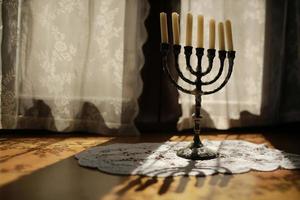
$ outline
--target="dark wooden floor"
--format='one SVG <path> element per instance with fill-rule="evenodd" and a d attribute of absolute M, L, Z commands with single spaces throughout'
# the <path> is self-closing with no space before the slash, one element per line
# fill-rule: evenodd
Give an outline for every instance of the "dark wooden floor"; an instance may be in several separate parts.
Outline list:
<path fill-rule="evenodd" d="M 32 200 L 51 199 L 168 199 L 186 199 L 190 200 L 197 199 L 273 199 L 300 199 L 300 170 L 278 170 L 271 172 L 252 172 L 236 175 L 224 175 L 220 174 L 206 177 L 151 178 L 136 176 L 116 176 L 103 173 L 95 170 L 79 167 L 73 155 L 92 146 L 120 142 L 134 143 L 139 142 L 157 142 L 187 140 L 191 140 L 191 136 L 179 135 L 148 134 L 140 137 L 126 137 L 118 138 L 89 135 L 56 135 L 11 134 L 2 134 L 0 140 L 0 199 L 6 200 L 15 199 L 28 199 Z M 257 131 L 239 132 L 211 132 L 202 138 L 219 140 L 228 139 L 241 139 L 257 143 L 266 143 L 271 147 L 275 147 L 289 152 L 300 153 L 299 134 L 284 130 L 274 133 L 267 131 L 261 132 Z"/>

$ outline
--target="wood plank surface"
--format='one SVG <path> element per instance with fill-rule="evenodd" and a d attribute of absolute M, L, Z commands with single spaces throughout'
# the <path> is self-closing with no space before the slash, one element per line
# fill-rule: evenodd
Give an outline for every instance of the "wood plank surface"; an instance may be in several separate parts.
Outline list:
<path fill-rule="evenodd" d="M 32 200 L 39 199 L 103 199 L 107 200 L 122 199 L 171 199 L 186 199 L 190 200 L 197 199 L 269 199 L 300 199 L 300 170 L 284 170 L 280 169 L 272 172 L 259 172 L 253 171 L 244 174 L 230 175 L 224 175 L 220 174 L 212 176 L 202 177 L 153 178 L 137 176 L 118 176 L 102 173 L 96 170 L 80 167 L 74 157 L 76 153 L 93 146 L 124 142 L 128 143 L 147 142 L 182 141 L 191 140 L 192 136 L 184 135 L 149 134 L 138 137 L 103 137 L 95 135 L 65 135 L 42 135 L 2 134 L 0 140 L 0 199 L 28 199 Z M 275 147 L 290 152 L 299 153 L 299 136 L 287 134 L 278 134 L 252 132 L 246 133 L 215 132 L 204 135 L 203 139 L 217 140 L 232 139 L 241 139 L 256 143 L 265 143 L 271 147 Z"/>

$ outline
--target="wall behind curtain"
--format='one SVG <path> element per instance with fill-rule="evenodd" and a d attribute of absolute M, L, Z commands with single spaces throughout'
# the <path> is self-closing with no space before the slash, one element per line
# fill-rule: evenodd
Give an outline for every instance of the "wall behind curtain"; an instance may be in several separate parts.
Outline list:
<path fill-rule="evenodd" d="M 84 1 L 78 0 L 56 0 L 52 1 L 40 0 L 23 1 L 19 0 L 7 1 L 2 2 L 2 9 L 3 33 L 1 51 L 2 58 L 1 95 L 1 128 L 16 128 L 45 129 L 59 131 L 84 131 L 99 132 L 105 134 L 138 134 L 133 122 L 138 110 L 137 100 L 142 88 L 142 82 L 140 76 L 140 70 L 143 65 L 143 57 L 141 48 L 147 36 L 144 26 L 144 20 L 148 13 L 148 5 L 146 1 L 132 0 L 121 1 L 117 0 L 103 0 L 99 1 L 93 0 Z"/>

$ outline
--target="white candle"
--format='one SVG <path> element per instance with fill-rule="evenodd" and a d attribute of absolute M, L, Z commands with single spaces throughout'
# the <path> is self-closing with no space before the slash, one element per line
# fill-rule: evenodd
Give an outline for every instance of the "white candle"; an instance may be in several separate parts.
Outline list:
<path fill-rule="evenodd" d="M 189 13 L 187 14 L 186 23 L 186 46 L 192 46 L 192 31 L 193 17 L 191 13 Z"/>
<path fill-rule="evenodd" d="M 172 15 L 172 20 L 173 36 L 173 43 L 177 45 L 179 44 L 179 15 L 175 12 L 173 12 Z"/>
<path fill-rule="evenodd" d="M 204 29 L 204 19 L 203 15 L 198 15 L 198 19 L 197 34 L 197 47 L 199 48 L 203 48 L 204 34 L 203 35 Z"/>
<path fill-rule="evenodd" d="M 231 22 L 230 20 L 226 20 L 225 24 L 226 32 L 226 37 L 228 49 L 228 51 L 233 51 L 233 42 L 232 33 Z"/>
<path fill-rule="evenodd" d="M 224 39 L 225 41 L 224 34 L 224 26 L 222 22 L 221 21 L 218 25 L 218 29 L 219 41 L 219 50 L 225 50 L 225 43 Z"/>
<path fill-rule="evenodd" d="M 167 17 L 166 13 L 162 12 L 160 14 L 160 20 L 161 36 L 161 42 L 164 43 L 168 43 L 168 32 L 167 21 Z"/>
<path fill-rule="evenodd" d="M 213 19 L 212 18 L 209 22 L 209 49 L 214 49 L 215 47 L 215 20 Z"/>

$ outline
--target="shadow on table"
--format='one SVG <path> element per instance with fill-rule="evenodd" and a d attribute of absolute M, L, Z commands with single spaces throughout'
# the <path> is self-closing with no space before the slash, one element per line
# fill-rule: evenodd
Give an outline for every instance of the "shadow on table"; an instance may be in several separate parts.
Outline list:
<path fill-rule="evenodd" d="M 185 192 L 187 187 L 196 187 L 201 188 L 204 184 L 205 180 L 208 180 L 203 171 L 203 172 L 199 171 L 199 166 L 196 171 L 195 166 L 197 162 L 202 162 L 198 161 L 189 160 L 187 166 L 181 167 L 170 167 L 168 170 L 169 176 L 165 178 L 158 178 L 160 175 L 165 173 L 165 169 L 148 171 L 149 173 L 157 175 L 153 177 L 145 177 L 141 176 L 131 181 L 123 187 L 119 189 L 116 193 L 120 196 L 124 195 L 128 191 L 133 189 L 137 192 L 142 191 L 151 186 L 153 186 L 158 183 L 159 187 L 157 189 L 157 195 L 163 195 L 169 192 L 181 193 Z M 222 167 L 217 167 L 220 166 L 220 158 L 216 158 L 216 166 L 210 167 L 203 167 L 200 169 L 207 170 L 211 170 L 215 173 L 213 176 L 209 176 L 210 178 L 208 184 L 212 186 L 226 187 L 232 178 L 234 177 L 229 169 Z M 174 177 L 174 175 L 179 172 L 186 174 L 186 175 Z M 188 176 L 188 174 L 192 172 L 198 175 L 194 176 Z M 213 192 L 214 188 L 209 191 Z M 222 170 L 222 174 L 218 172 Z M 221 148 L 221 144 L 219 148 Z"/>
<path fill-rule="evenodd" d="M 169 189 L 176 187 L 175 192 L 178 193 L 182 193 L 186 190 L 187 186 L 202 187 L 205 181 L 209 180 L 209 185 L 218 185 L 224 188 L 234 176 L 226 175 L 215 175 L 208 179 L 202 173 L 195 177 L 190 177 L 186 176 L 180 177 L 168 177 L 164 178 L 137 176 L 119 176 L 102 173 L 97 170 L 81 167 L 78 164 L 76 159 L 73 156 L 36 171 L 28 175 L 24 176 L 13 182 L 3 186 L 0 189 L 0 195 L 1 199 L 9 200 L 12 199 L 31 199 L 29 200 L 41 199 L 45 200 L 52 199 L 70 199 L 74 200 L 79 199 L 98 199 L 109 194 L 113 194 L 119 196 L 125 195 L 129 191 L 141 192 L 151 187 L 155 187 L 157 190 L 157 194 L 162 195 L 174 190 Z M 165 142 L 172 136 L 164 135 L 160 135 L 159 137 L 147 136 L 143 137 L 142 142 Z M 127 141 L 118 137 L 100 145 L 102 145 L 122 142 Z M 189 165 L 183 169 L 187 172 L 192 169 L 195 163 L 192 160 Z M 140 138 L 130 138 L 129 142 L 139 142 Z M 186 140 L 185 136 L 183 136 L 181 140 Z M 157 172 L 158 174 L 163 172 Z"/>
<path fill-rule="evenodd" d="M 118 176 L 101 173 L 97 170 L 81 167 L 78 164 L 77 160 L 72 156 L 68 158 L 36 171 L 28 175 L 26 175 L 13 182 L 3 186 L 0 189 L 0 195 L 1 199 L 9 200 L 12 199 L 28 199 L 32 200 L 37 199 L 83 199 L 97 199 L 105 195 L 116 186 L 126 181 L 130 176 Z M 102 145 L 125 142 L 131 141 L 132 143 L 141 142 L 141 138 L 137 137 L 118 137 L 101 144 Z M 143 137 L 143 142 L 163 142 L 168 140 L 172 136 L 168 135 L 161 135 L 158 137 Z M 51 136 L 48 135 L 49 138 L 54 138 L 50 145 L 56 142 L 60 142 L 69 137 L 75 137 L 68 134 L 66 135 L 63 134 L 59 136 L 55 135 Z M 14 135 L 8 136 L 8 134 L 6 140 L 21 137 L 18 135 Z M 22 137 L 30 137 L 28 134 Z M 42 146 L 39 148 L 43 148 L 46 146 Z M 35 151 L 33 148 L 31 151 Z"/>
<path fill-rule="evenodd" d="M 128 191 L 134 189 L 134 191 L 139 192 L 144 190 L 156 184 L 158 184 L 157 191 L 157 195 L 163 195 L 169 192 L 181 193 L 185 192 L 187 187 L 195 187 L 200 188 L 204 186 L 205 181 L 210 181 L 206 184 L 213 186 L 226 187 L 230 181 L 234 176 L 229 173 L 227 174 L 217 174 L 210 176 L 205 176 L 204 174 L 200 174 L 196 176 L 177 176 L 179 177 L 170 176 L 163 178 L 159 178 L 156 176 L 152 177 L 140 176 L 135 179 L 131 181 L 123 187 L 119 189 L 116 193 L 120 196 L 124 195 Z"/>
<path fill-rule="evenodd" d="M 0 188 L 0 197 L 5 200 L 16 199 L 32 200 L 39 199 L 47 200 L 50 199 L 70 199 L 74 200 L 79 199 L 97 199 L 103 196 L 110 191 L 113 187 L 126 179 L 126 177 L 113 176 L 101 173 L 95 170 L 79 167 L 76 160 L 73 156 L 64 160 L 20 178 L 19 179 Z"/>
<path fill-rule="evenodd" d="M 300 146 L 298 142 L 296 141 L 300 141 L 300 134 L 299 136 L 300 129 L 299 125 L 295 123 L 290 123 L 292 124 L 287 124 L 270 128 L 266 130 L 263 134 L 263 135 L 275 148 L 291 153 L 300 154 Z"/>

